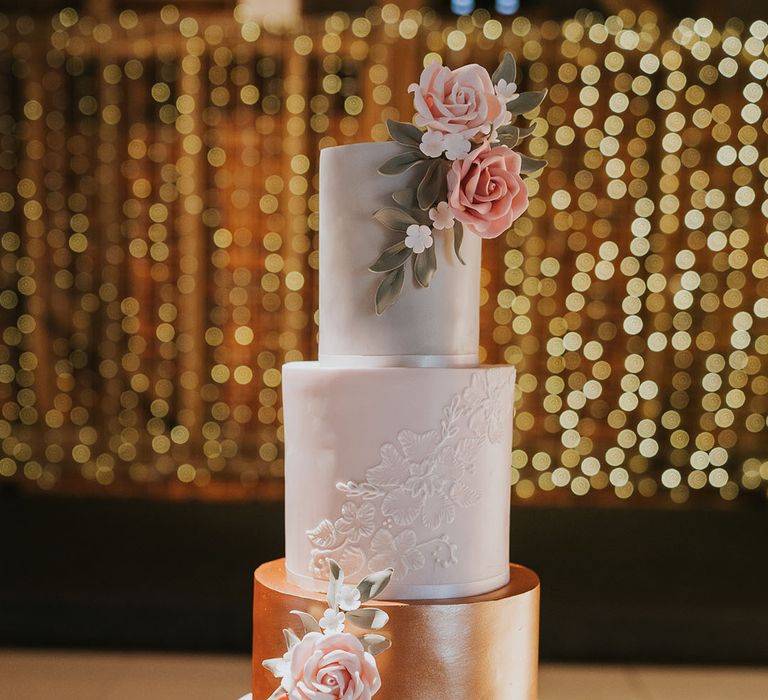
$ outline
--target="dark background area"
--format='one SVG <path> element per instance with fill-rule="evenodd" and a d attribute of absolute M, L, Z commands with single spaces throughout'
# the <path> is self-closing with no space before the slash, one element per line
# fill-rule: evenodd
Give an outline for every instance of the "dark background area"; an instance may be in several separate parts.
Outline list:
<path fill-rule="evenodd" d="M 279 501 L 247 502 L 176 502 L 106 498 L 30 497 L 9 491 L 0 496 L 0 531 L 3 535 L 0 587 L 0 645 L 245 652 L 250 649 L 251 571 L 264 561 L 283 555 L 283 504 Z M 768 663 L 768 547 L 768 513 L 763 509 L 645 509 L 519 507 L 512 510 L 511 559 L 536 569 L 542 580 L 541 655 L 546 660 L 748 664 Z"/>

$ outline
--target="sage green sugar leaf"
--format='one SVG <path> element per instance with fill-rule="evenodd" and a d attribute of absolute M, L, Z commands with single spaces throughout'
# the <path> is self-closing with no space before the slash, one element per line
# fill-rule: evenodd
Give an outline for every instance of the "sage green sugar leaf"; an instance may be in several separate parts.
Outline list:
<path fill-rule="evenodd" d="M 361 608 L 346 613 L 346 620 L 358 627 L 363 629 L 378 630 L 385 626 L 389 619 L 388 614 L 382 610 L 370 607 L 372 608 Z"/>
<path fill-rule="evenodd" d="M 522 127 L 518 127 L 513 125 L 509 125 L 498 130 L 499 142 L 504 145 L 514 149 L 521 141 L 532 134 L 535 128 L 534 126 Z"/>
<path fill-rule="evenodd" d="M 287 628 L 283 630 L 284 638 L 287 650 L 289 650 L 294 646 L 299 643 L 299 639 L 295 632 L 291 628 Z"/>
<path fill-rule="evenodd" d="M 376 634 L 365 634 L 360 640 L 365 651 L 374 656 L 376 656 L 386 650 L 392 645 L 391 641 L 382 635 Z"/>
<path fill-rule="evenodd" d="M 548 165 L 546 160 L 537 159 L 521 154 L 521 174 L 528 174 L 536 172 Z"/>
<path fill-rule="evenodd" d="M 509 52 L 505 52 L 500 64 L 494 72 L 492 76 L 492 81 L 495 86 L 503 78 L 508 84 L 516 81 L 517 68 L 514 56 Z"/>
<path fill-rule="evenodd" d="M 374 264 L 370 266 L 369 271 L 379 273 L 388 272 L 397 268 L 403 266 L 412 253 L 411 249 L 407 248 L 404 242 L 400 241 L 394 245 L 384 250 Z"/>
<path fill-rule="evenodd" d="M 414 265 L 414 274 L 419 285 L 423 287 L 428 287 L 437 268 L 437 263 L 434 242 L 431 247 L 426 249 L 421 253 L 415 256 Z"/>
<path fill-rule="evenodd" d="M 291 613 L 299 617 L 304 627 L 305 633 L 316 632 L 320 632 L 322 631 L 316 619 L 310 614 L 302 611 L 292 610 Z"/>
<path fill-rule="evenodd" d="M 426 211 L 432 207 L 440 194 L 442 183 L 445 179 L 445 170 L 443 166 L 444 160 L 440 159 L 433 159 L 426 171 L 419 184 L 417 190 L 417 196 L 418 204 L 421 209 Z"/>
<path fill-rule="evenodd" d="M 420 150 L 409 148 L 404 151 L 392 157 L 386 161 L 378 168 L 378 172 L 383 175 L 394 175 L 402 173 L 427 158 Z"/>
<path fill-rule="evenodd" d="M 327 602 L 329 607 L 335 611 L 337 611 L 337 607 L 336 600 L 338 592 L 343 584 L 343 571 L 338 563 L 332 559 L 328 559 L 329 573 L 329 583 L 327 595 Z"/>
<path fill-rule="evenodd" d="M 360 598 L 361 604 L 371 599 L 378 596 L 390 582 L 394 571 L 391 567 L 368 575 L 361 580 L 357 587 L 361 594 Z"/>
<path fill-rule="evenodd" d="M 418 205 L 416 190 L 413 188 L 412 188 L 395 191 L 392 196 L 394 201 L 399 205 L 405 209 L 415 209 Z"/>
<path fill-rule="evenodd" d="M 460 249 L 463 241 L 464 231 L 462 223 L 457 220 L 454 222 L 453 235 L 453 242 L 454 252 L 457 258 L 462 265 L 466 264 L 462 257 L 461 258 Z"/>
<path fill-rule="evenodd" d="M 404 267 L 402 266 L 387 273 L 377 289 L 375 300 L 375 308 L 377 315 L 382 315 L 398 298 L 402 290 L 404 279 Z M 363 599 L 361 588 L 361 600 Z"/>
<path fill-rule="evenodd" d="M 387 227 L 395 231 L 404 232 L 410 225 L 418 223 L 412 215 L 401 209 L 393 207 L 385 207 L 373 213 L 374 218 Z"/>
<path fill-rule="evenodd" d="M 546 96 L 548 90 L 544 90 L 519 93 L 516 98 L 507 103 L 507 109 L 514 115 L 518 115 L 527 113 L 537 108 L 542 103 Z"/>
<path fill-rule="evenodd" d="M 403 145 L 411 147 L 419 148 L 423 133 L 419 128 L 410 123 L 400 122 L 390 119 L 386 122 L 389 133 L 393 140 Z"/>

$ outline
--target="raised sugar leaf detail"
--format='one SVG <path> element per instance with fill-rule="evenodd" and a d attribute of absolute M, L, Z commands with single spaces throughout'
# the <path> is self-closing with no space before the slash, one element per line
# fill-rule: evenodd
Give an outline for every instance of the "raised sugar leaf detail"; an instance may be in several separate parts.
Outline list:
<path fill-rule="evenodd" d="M 404 172 L 418 163 L 422 162 L 427 157 L 421 151 L 414 149 L 408 149 L 398 154 L 385 161 L 378 169 L 378 172 L 383 175 L 396 175 Z"/>
<path fill-rule="evenodd" d="M 423 132 L 417 127 L 410 123 L 400 122 L 390 119 L 386 122 L 389 133 L 393 140 L 403 145 L 411 147 L 419 148 Z"/>
<path fill-rule="evenodd" d="M 388 272 L 402 266 L 412 254 L 412 250 L 407 247 L 402 241 L 384 250 L 378 259 L 369 269 L 373 272 Z"/>
<path fill-rule="evenodd" d="M 376 313 L 379 315 L 383 314 L 398 298 L 402 290 L 405 274 L 402 266 L 387 273 L 377 289 L 375 300 Z"/>

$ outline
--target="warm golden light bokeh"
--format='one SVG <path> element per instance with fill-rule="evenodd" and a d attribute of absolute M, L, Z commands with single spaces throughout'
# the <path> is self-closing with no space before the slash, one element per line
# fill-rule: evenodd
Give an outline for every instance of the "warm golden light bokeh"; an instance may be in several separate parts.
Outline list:
<path fill-rule="evenodd" d="M 703 18 L 665 27 L 649 12 L 604 18 L 585 12 L 566 22 L 492 18 L 485 10 L 453 20 L 389 5 L 356 18 L 341 13 L 286 28 L 263 26 L 238 9 L 233 16 L 194 17 L 168 4 L 157 14 L 126 11 L 106 23 L 67 9 L 48 19 L 0 15 L 0 478 L 46 489 L 86 489 L 97 483 L 109 491 L 241 495 L 282 471 L 280 367 L 284 361 L 311 359 L 316 351 L 318 151 L 329 144 L 386 139 L 385 119 L 412 116 L 407 86 L 433 57 L 453 66 L 474 61 L 493 67 L 505 47 L 517 54 L 526 87 L 550 89 L 541 110 L 528 115 L 537 128 L 525 148 L 550 166 L 529 182 L 531 208 L 506 236 L 485 245 L 482 281 L 481 358 L 518 366 L 516 446 L 511 458 L 516 497 L 648 497 L 681 503 L 707 493 L 729 501 L 752 492 L 765 498 L 768 481 L 768 105 L 768 23 L 714 25 Z"/>

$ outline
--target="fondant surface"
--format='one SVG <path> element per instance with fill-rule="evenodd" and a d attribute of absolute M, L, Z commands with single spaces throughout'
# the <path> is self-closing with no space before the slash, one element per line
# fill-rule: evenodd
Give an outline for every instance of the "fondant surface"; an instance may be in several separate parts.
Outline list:
<path fill-rule="evenodd" d="M 462 265 L 453 254 L 453 233 L 435 233 L 435 242 L 438 268 L 428 289 L 418 287 L 407 263 L 405 287 L 398 301 L 381 316 L 376 315 L 374 307 L 375 291 L 382 277 L 368 270 L 384 249 L 403 238 L 403 234 L 389 230 L 372 216 L 381 207 L 393 206 L 392 193 L 415 185 L 413 172 L 407 171 L 399 175 L 385 176 L 377 172 L 378 166 L 404 148 L 393 141 L 333 147 L 322 150 L 320 156 L 320 318 L 319 359 L 332 361 L 339 356 L 358 356 L 381 365 L 422 366 L 426 363 L 450 366 L 465 366 L 477 364 L 481 239 L 473 235 L 465 235 L 460 252 L 466 264 Z"/>
<path fill-rule="evenodd" d="M 475 595 L 506 585 L 508 576 L 511 435 L 515 368 L 508 367 L 442 368 L 370 368 L 330 367 L 314 362 L 287 363 L 282 370 L 286 457 L 286 549 L 288 576 L 306 589 L 324 590 L 327 585 L 329 558 L 339 562 L 352 582 L 366 574 L 390 566 L 396 570 L 386 596 L 395 599 L 442 598 Z"/>
<path fill-rule="evenodd" d="M 401 602 L 378 600 L 372 602 L 390 616 L 382 633 L 392 641 L 391 647 L 376 657 L 382 684 L 375 700 L 462 700 L 473 698 L 488 700 L 537 700 L 539 582 L 535 573 L 525 567 L 506 564 L 508 585 L 484 595 L 457 599 Z M 325 595 L 304 591 L 287 580 L 283 559 L 262 565 L 255 573 L 254 589 L 253 662 L 253 698 L 268 698 L 277 686 L 277 680 L 260 665 L 263 659 L 280 656 L 284 651 L 282 629 L 290 626 L 299 634 L 302 628 L 290 610 L 303 610 L 319 616 L 326 607 Z"/>

